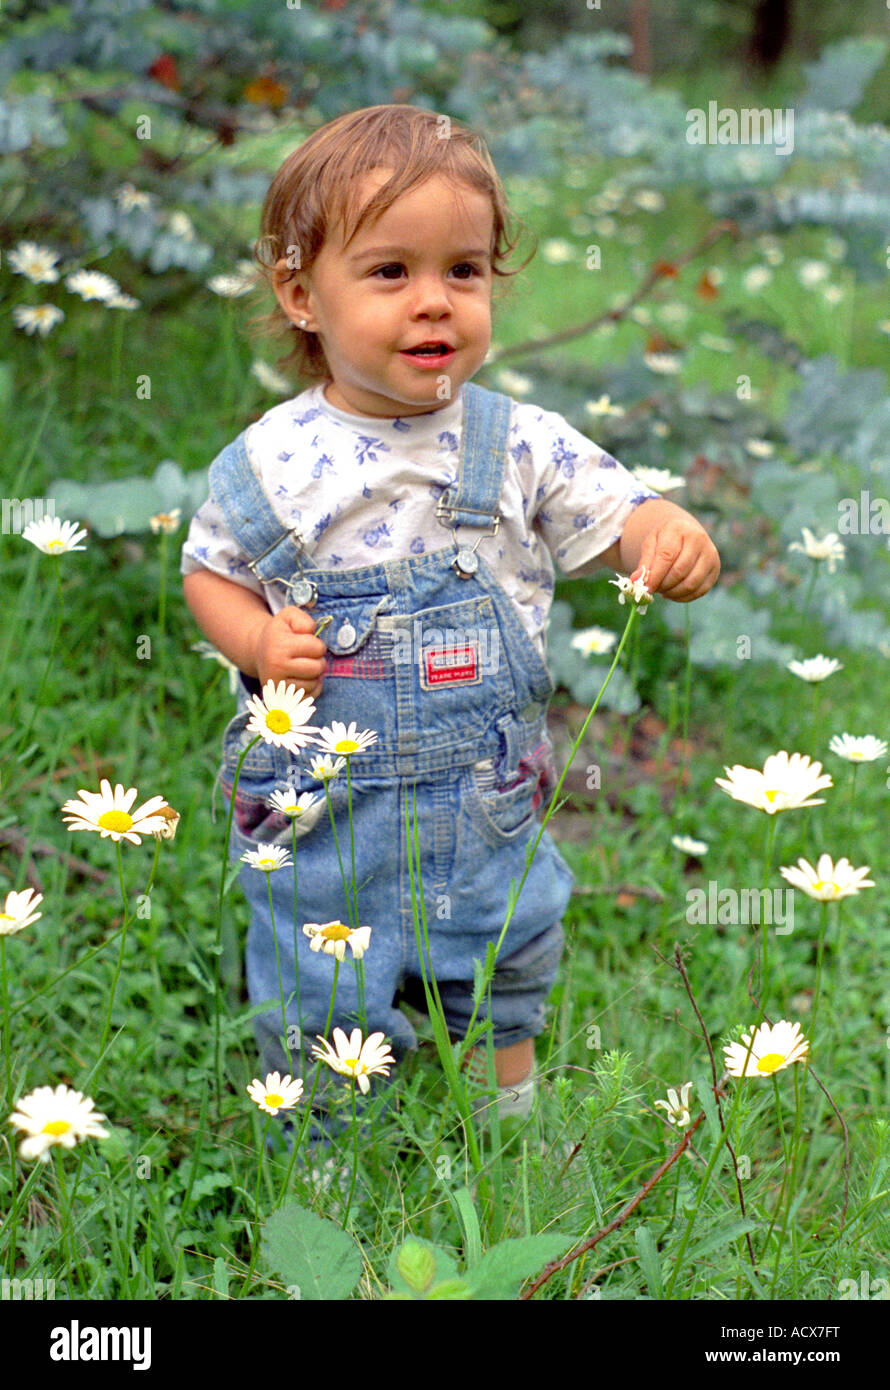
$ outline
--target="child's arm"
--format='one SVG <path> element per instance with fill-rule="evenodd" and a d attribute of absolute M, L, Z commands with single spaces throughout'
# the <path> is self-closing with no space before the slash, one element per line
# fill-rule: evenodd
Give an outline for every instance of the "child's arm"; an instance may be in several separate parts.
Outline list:
<path fill-rule="evenodd" d="M 645 566 L 648 571 L 646 585 L 649 590 L 677 602 L 689 602 L 705 594 L 715 584 L 720 572 L 719 554 L 701 524 L 684 509 L 665 499 L 648 499 L 635 508 L 628 519 L 620 539 L 597 557 L 600 563 L 637 579 Z"/>
<path fill-rule="evenodd" d="M 273 616 L 260 594 L 202 568 L 186 575 L 182 581 L 186 601 L 199 627 L 213 644 L 246 675 L 258 678 L 263 685 L 268 680 L 289 682 L 303 689 L 306 695 L 316 698 L 321 692 L 326 650 L 323 642 L 314 635 L 315 622 L 309 613 L 294 606 L 285 607 Z"/>

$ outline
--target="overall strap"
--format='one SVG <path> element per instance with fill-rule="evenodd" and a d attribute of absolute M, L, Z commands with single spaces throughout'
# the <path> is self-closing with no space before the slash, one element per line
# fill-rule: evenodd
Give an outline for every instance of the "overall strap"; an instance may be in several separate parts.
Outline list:
<path fill-rule="evenodd" d="M 248 568 L 263 584 L 279 580 L 285 583 L 298 566 L 301 543 L 297 530 L 283 530 L 281 522 L 272 509 L 250 463 L 246 447 L 246 430 L 231 443 L 225 447 L 211 464 L 209 471 L 211 494 L 223 513 L 227 526 L 243 552 L 254 559 L 248 561 Z"/>
<path fill-rule="evenodd" d="M 510 419 L 511 401 L 508 396 L 481 387 L 469 381 L 463 385 L 463 423 L 457 482 L 442 493 L 436 514 L 446 527 L 467 526 L 480 527 L 490 525 L 494 520 L 495 530 L 500 519 L 497 510 L 501 489 Z"/>

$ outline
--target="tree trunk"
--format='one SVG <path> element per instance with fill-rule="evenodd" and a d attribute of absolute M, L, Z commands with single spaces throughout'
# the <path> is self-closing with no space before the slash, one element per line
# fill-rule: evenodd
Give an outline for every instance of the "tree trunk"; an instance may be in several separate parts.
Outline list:
<path fill-rule="evenodd" d="M 632 44 L 631 71 L 649 76 L 652 70 L 649 32 L 650 0 L 630 0 L 629 21 L 630 36 Z"/>
<path fill-rule="evenodd" d="M 792 0 L 757 0 L 753 28 L 749 44 L 749 53 L 752 62 L 763 70 L 770 69 L 779 61 L 790 39 L 792 20 Z"/>

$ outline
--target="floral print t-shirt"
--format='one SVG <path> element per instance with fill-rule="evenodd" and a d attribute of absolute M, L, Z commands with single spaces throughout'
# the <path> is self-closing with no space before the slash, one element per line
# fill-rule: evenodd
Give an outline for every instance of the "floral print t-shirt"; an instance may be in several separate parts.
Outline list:
<path fill-rule="evenodd" d="M 284 530 L 295 528 L 302 538 L 307 562 L 322 569 L 350 569 L 427 553 L 458 543 L 475 546 L 479 528 L 448 529 L 435 516 L 439 496 L 457 480 L 463 409 L 461 393 L 441 409 L 409 417 L 361 417 L 331 406 L 320 383 L 273 407 L 246 430 L 247 456 Z M 658 494 L 638 482 L 622 465 L 556 413 L 513 400 L 499 509 L 501 520 L 497 535 L 483 537 L 476 552 L 488 563 L 545 661 L 544 631 L 554 590 L 554 561 L 566 576 L 594 572 L 596 557 L 619 539 L 632 509 Z M 248 557 L 239 549 L 212 495 L 195 514 L 182 553 L 182 574 L 205 568 L 262 595 L 273 614 L 291 601 L 283 584 L 261 584 L 247 568 Z"/>

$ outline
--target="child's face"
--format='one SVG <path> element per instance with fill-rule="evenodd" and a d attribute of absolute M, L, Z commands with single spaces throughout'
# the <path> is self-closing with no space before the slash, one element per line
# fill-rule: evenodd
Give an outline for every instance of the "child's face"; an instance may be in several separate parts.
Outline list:
<path fill-rule="evenodd" d="M 483 363 L 490 345 L 491 246 L 494 213 L 488 196 L 466 185 L 456 186 L 438 174 L 399 198 L 375 221 L 367 222 L 344 250 L 340 225 L 327 240 L 311 269 L 275 289 L 280 303 L 294 323 L 307 319 L 307 329 L 318 333 L 333 377 L 324 395 L 335 407 L 359 415 L 392 417 L 425 413 L 445 406 Z M 360 190 L 363 205 L 390 176 L 391 170 L 375 169 L 363 177 Z M 452 350 L 446 357 L 412 357 L 405 350 L 429 342 L 445 342 Z"/>

